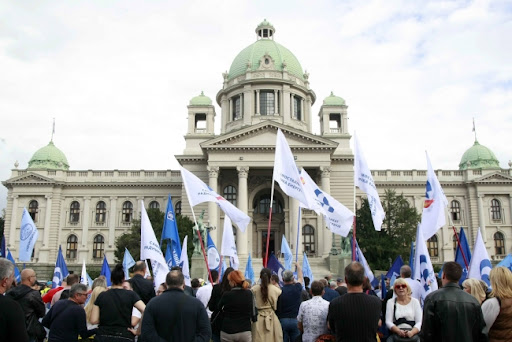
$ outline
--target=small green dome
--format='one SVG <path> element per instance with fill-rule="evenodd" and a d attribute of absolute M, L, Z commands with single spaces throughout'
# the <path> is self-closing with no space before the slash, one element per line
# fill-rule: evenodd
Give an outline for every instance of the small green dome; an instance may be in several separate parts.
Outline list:
<path fill-rule="evenodd" d="M 342 106 L 346 105 L 344 99 L 338 96 L 335 96 L 332 91 L 331 94 L 323 100 L 323 105 L 330 106 Z"/>
<path fill-rule="evenodd" d="M 476 169 L 491 169 L 500 168 L 498 160 L 493 152 L 488 148 L 480 144 L 475 140 L 474 145 L 465 152 L 459 164 L 459 170 Z"/>
<path fill-rule="evenodd" d="M 208 97 L 204 95 L 203 90 L 200 95 L 195 97 L 190 100 L 190 105 L 199 106 L 203 106 L 212 105 L 212 100 Z"/>
<path fill-rule="evenodd" d="M 69 170 L 69 165 L 66 157 L 63 152 L 54 145 L 52 140 L 48 145 L 36 151 L 30 160 L 28 164 L 28 169 L 36 169 Z"/>

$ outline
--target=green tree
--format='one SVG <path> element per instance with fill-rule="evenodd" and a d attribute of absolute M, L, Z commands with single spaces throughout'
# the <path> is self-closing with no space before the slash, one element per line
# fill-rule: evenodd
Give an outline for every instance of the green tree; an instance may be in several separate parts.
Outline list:
<path fill-rule="evenodd" d="M 409 203 L 402 194 L 398 195 L 394 190 L 386 190 L 384 195 L 381 199 L 382 205 L 386 213 L 386 215 L 380 232 L 375 230 L 371 216 L 368 200 L 364 198 L 361 208 L 357 209 L 356 220 L 356 234 L 358 243 L 372 269 L 387 270 L 399 254 L 406 263 L 409 259 L 411 242 L 415 239 L 416 229 L 421 217 L 415 207 L 410 207 Z"/>
<path fill-rule="evenodd" d="M 135 220 L 134 218 L 130 230 L 116 239 L 116 252 L 115 250 L 116 263 L 122 263 L 124 255 L 125 247 L 129 250 L 132 257 L 136 260 L 140 260 L 141 228 L 141 220 Z M 193 235 L 193 223 L 187 216 L 177 215 L 176 220 L 178 228 L 178 232 L 180 237 L 180 243 L 182 244 L 184 237 L 188 235 L 188 244 L 187 253 L 190 261 L 193 250 L 192 239 Z M 154 230 L 156 238 L 159 240 L 161 236 L 165 214 L 157 208 L 151 208 L 147 210 L 148 217 Z M 162 248 L 165 255 L 166 243 L 163 243 Z"/>

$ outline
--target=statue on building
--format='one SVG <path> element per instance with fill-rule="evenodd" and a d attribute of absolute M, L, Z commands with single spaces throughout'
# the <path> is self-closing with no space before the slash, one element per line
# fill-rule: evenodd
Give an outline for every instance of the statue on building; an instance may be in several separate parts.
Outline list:
<path fill-rule="evenodd" d="M 193 255 L 202 255 L 202 251 L 201 246 L 197 232 L 198 229 L 199 231 L 202 239 L 203 245 L 206 249 L 206 230 L 203 221 L 204 214 L 205 210 L 203 210 L 197 221 L 197 225 L 194 228 L 193 242 L 194 248 Z"/>
<path fill-rule="evenodd" d="M 342 237 L 341 240 L 341 255 L 344 256 L 351 256 L 352 254 L 352 233 L 349 233 L 347 237 Z"/>

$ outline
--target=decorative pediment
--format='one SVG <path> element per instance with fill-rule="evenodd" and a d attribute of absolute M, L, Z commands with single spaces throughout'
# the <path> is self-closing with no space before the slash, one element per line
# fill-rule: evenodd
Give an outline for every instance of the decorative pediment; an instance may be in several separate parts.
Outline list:
<path fill-rule="evenodd" d="M 475 183 L 489 183 L 487 184 L 493 183 L 508 184 L 512 184 L 512 177 L 508 175 L 504 174 L 500 172 L 494 172 L 489 174 L 488 174 L 474 180 Z"/>
<path fill-rule="evenodd" d="M 38 174 L 29 172 L 29 173 L 12 178 L 4 182 L 7 185 L 50 185 L 55 184 L 55 180 Z"/>

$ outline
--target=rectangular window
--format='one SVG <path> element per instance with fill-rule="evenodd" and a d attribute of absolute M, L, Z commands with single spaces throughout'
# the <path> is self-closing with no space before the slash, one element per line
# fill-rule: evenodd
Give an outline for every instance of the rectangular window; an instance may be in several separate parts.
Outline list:
<path fill-rule="evenodd" d="M 275 107 L 276 103 L 275 99 L 275 95 L 273 91 L 260 91 L 260 114 L 263 115 L 274 115 L 275 113 Z"/>
<path fill-rule="evenodd" d="M 298 120 L 302 120 L 302 100 L 300 97 L 296 96 L 294 96 L 293 99 L 293 105 L 294 103 L 293 110 L 293 118 L 297 119 Z"/>
<path fill-rule="evenodd" d="M 233 103 L 233 107 L 232 118 L 233 121 L 240 119 L 241 119 L 242 115 L 241 114 L 241 96 L 237 96 L 232 99 Z"/>

